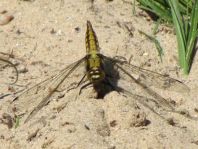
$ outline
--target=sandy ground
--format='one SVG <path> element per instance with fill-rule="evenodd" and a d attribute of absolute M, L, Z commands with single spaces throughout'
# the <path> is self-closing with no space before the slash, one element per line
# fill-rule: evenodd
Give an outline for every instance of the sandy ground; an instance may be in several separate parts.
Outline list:
<path fill-rule="evenodd" d="M 85 55 L 85 43 L 86 21 L 90 20 L 97 34 L 102 53 L 110 57 L 118 55 L 131 59 L 131 63 L 138 66 L 165 74 L 169 74 L 171 77 L 176 78 L 188 85 L 190 89 L 190 94 L 176 94 L 173 92 L 158 90 L 161 95 L 176 102 L 176 108 L 188 110 L 191 115 L 198 116 L 196 110 L 198 107 L 197 101 L 198 81 L 197 77 L 198 71 L 198 56 L 195 57 L 191 72 L 189 76 L 183 76 L 177 62 L 176 39 L 174 34 L 163 30 L 156 35 L 164 48 L 163 64 L 161 63 L 154 45 L 137 31 L 141 30 L 151 34 L 153 24 L 147 17 L 143 17 L 141 10 L 136 9 L 136 15 L 132 15 L 132 6 L 131 1 L 127 0 L 126 1 L 114 0 L 110 2 L 103 0 L 97 0 L 91 3 L 91 0 L 50 0 L 36 0 L 32 1 L 14 0 L 1 0 L 0 5 L 0 10 L 6 10 L 15 17 L 9 24 L 0 27 L 0 46 L 1 52 L 9 53 L 13 50 L 14 59 L 10 59 L 13 63 L 18 64 L 19 74 L 18 86 L 16 85 L 11 86 L 1 83 L 0 88 L 1 96 L 6 95 L 33 85 L 59 71 L 69 64 L 79 59 Z M 171 125 L 149 110 L 136 102 L 130 97 L 124 96 L 115 92 L 111 92 L 105 96 L 103 100 L 99 100 L 89 97 L 90 89 L 85 89 L 78 99 L 67 103 L 68 99 L 72 98 L 76 95 L 76 91 L 69 92 L 62 97 L 52 101 L 40 111 L 27 124 L 21 124 L 16 128 L 9 128 L 4 124 L 0 124 L 0 148 L 8 149 L 38 149 L 42 148 L 57 149 L 111 149 L 154 148 L 158 149 L 185 148 L 189 148 L 194 149 L 198 148 L 198 122 L 184 117 L 177 114 L 170 114 L 175 124 Z M 7 113 L 9 102 L 14 96 L 10 95 L 0 99 L 0 114 Z M 0 77 L 2 82 L 7 82 L 6 75 Z M 12 75 L 5 68 L 4 73 Z M 66 102 L 66 107 L 62 107 Z"/>

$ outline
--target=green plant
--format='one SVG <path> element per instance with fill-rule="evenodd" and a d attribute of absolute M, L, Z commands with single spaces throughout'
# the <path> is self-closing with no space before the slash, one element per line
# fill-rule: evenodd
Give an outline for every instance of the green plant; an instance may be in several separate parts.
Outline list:
<path fill-rule="evenodd" d="M 198 33 L 198 1 L 188 0 L 138 0 L 140 8 L 141 8 L 152 13 L 158 17 L 158 18 L 164 22 L 168 23 L 173 25 L 175 29 L 177 38 L 178 46 L 179 63 L 185 74 L 188 74 L 190 70 L 195 51 L 195 45 Z"/>
<path fill-rule="evenodd" d="M 151 41 L 154 43 L 156 48 L 158 52 L 158 54 L 160 58 L 160 59 L 162 63 L 162 56 L 164 53 L 163 54 L 163 49 L 160 44 L 158 40 L 157 40 L 155 36 L 149 35 L 142 31 L 138 30 L 139 33 L 144 35 L 145 36 Z"/>

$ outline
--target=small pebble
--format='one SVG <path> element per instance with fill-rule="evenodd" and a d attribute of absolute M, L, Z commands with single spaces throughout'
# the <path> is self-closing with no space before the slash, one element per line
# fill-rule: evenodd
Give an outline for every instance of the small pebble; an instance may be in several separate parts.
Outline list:
<path fill-rule="evenodd" d="M 0 25 L 5 25 L 12 21 L 14 18 L 14 16 L 12 15 L 4 14 L 6 15 L 1 15 L 0 18 Z"/>
<path fill-rule="evenodd" d="M 142 54 L 144 55 L 142 56 L 148 56 L 148 53 L 146 52 Z"/>
<path fill-rule="evenodd" d="M 80 32 L 80 28 L 79 27 L 75 27 L 75 30 L 78 34 Z"/>
<path fill-rule="evenodd" d="M 63 34 L 62 30 L 58 30 L 56 33 L 57 36 L 62 36 Z"/>
<path fill-rule="evenodd" d="M 9 59 L 12 63 L 13 65 L 17 66 L 21 64 L 21 61 L 17 59 Z"/>
<path fill-rule="evenodd" d="M 56 32 L 54 28 L 52 28 L 50 32 L 51 34 L 55 34 Z"/>
<path fill-rule="evenodd" d="M 24 73 L 28 72 L 28 69 L 23 65 L 19 65 L 18 69 L 18 73 Z"/>

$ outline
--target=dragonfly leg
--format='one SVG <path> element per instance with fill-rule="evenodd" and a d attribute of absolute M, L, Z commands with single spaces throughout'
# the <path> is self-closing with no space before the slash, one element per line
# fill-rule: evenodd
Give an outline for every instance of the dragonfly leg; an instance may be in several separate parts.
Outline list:
<path fill-rule="evenodd" d="M 89 85 L 93 85 L 92 82 L 87 82 L 89 83 L 84 84 L 80 89 L 78 94 L 76 95 L 75 100 L 77 100 L 78 96 L 81 94 L 82 90 L 89 86 Z M 84 83 L 88 80 L 84 81 L 82 82 Z"/>
<path fill-rule="evenodd" d="M 88 74 L 84 74 L 84 75 L 81 79 L 77 85 L 78 88 L 81 84 L 86 82 L 87 80 L 88 79 L 84 80 L 87 75 Z"/>
<path fill-rule="evenodd" d="M 67 92 L 69 92 L 71 90 L 78 88 L 79 86 L 87 81 L 87 78 L 85 81 L 86 73 L 77 84 L 75 82 L 75 86 L 68 89 Z"/>
<path fill-rule="evenodd" d="M 80 88 L 78 96 L 79 95 L 80 95 L 82 91 L 82 90 L 91 85 L 93 85 L 92 82 L 89 82 L 85 84 Z"/>

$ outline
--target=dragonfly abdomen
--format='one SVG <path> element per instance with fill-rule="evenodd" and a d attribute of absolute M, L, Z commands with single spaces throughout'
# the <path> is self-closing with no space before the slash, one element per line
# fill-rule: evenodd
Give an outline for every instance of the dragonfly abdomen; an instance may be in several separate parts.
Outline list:
<path fill-rule="evenodd" d="M 88 54 L 94 54 L 99 53 L 99 45 L 97 37 L 94 31 L 90 22 L 91 21 L 87 21 L 87 25 L 86 38 L 85 40 L 86 44 L 86 49 Z"/>

